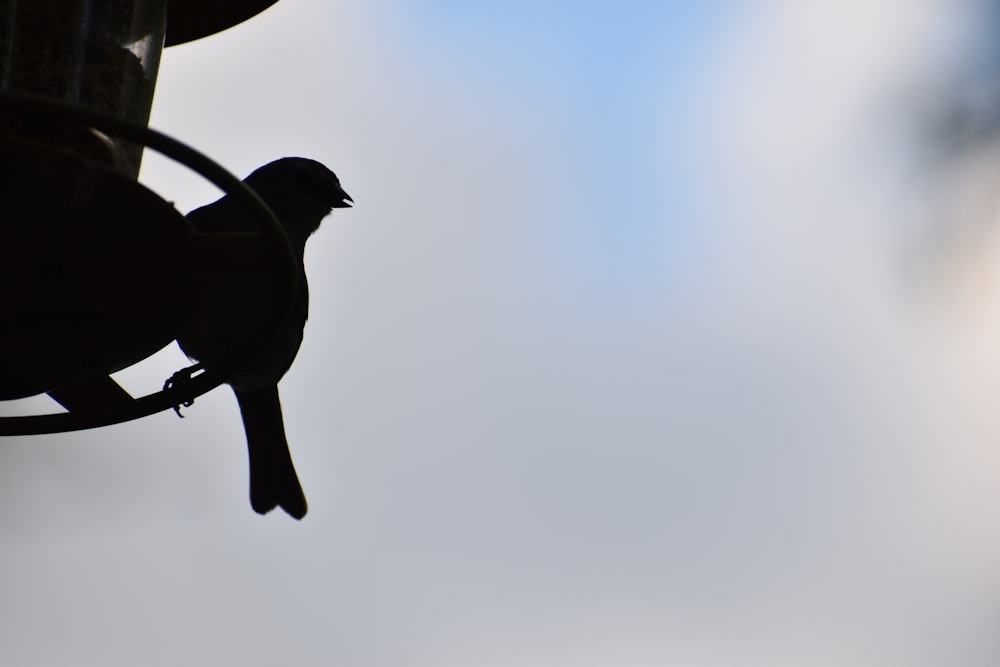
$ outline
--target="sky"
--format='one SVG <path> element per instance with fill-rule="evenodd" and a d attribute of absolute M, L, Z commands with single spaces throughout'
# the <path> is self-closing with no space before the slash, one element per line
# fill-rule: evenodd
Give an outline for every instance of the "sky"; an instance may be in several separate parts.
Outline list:
<path fill-rule="evenodd" d="M 1 664 L 646 665 L 739 664 L 968 665 L 1000 662 L 1000 417 L 1000 296 L 996 114 L 1000 59 L 986 45 L 997 16 L 976 0 L 622 2 L 285 1 L 225 33 L 165 51 L 150 125 L 196 147 L 239 176 L 283 155 L 317 158 L 336 171 L 356 207 L 335 211 L 309 243 L 310 318 L 298 360 L 280 385 L 289 442 L 311 509 L 302 523 L 278 513 L 258 517 L 248 506 L 244 437 L 236 404 L 226 387 L 201 397 L 179 420 L 171 411 L 126 424 L 79 433 L 6 439 L 0 452 Z M 139 179 L 184 213 L 219 196 L 212 185 L 147 151 Z M 187 360 L 174 346 L 115 376 L 135 395 L 154 391 Z M 2 405 L 4 415 L 56 410 L 45 397 Z"/>

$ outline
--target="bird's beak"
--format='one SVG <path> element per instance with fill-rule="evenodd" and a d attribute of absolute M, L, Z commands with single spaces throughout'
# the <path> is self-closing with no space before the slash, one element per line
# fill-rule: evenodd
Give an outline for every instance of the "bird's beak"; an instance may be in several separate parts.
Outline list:
<path fill-rule="evenodd" d="M 345 192 L 341 190 L 342 200 L 340 201 L 336 201 L 332 204 L 334 208 L 342 208 L 351 207 L 353 203 L 353 199 Z"/>

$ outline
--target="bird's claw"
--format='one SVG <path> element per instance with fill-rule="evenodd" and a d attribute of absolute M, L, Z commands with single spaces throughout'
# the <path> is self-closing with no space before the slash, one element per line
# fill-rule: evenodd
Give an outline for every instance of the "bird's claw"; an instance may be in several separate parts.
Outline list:
<path fill-rule="evenodd" d="M 191 380 L 192 376 L 204 367 L 200 363 L 179 370 L 166 380 L 163 386 L 163 390 L 166 391 L 182 385 Z M 179 418 L 185 418 L 181 411 L 181 407 L 191 407 L 196 399 L 192 398 L 172 406 Z"/>

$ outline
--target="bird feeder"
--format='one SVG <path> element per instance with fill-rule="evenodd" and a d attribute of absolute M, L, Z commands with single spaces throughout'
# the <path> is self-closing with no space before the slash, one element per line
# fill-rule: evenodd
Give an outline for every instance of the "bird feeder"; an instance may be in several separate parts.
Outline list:
<path fill-rule="evenodd" d="M 108 376 L 144 359 L 173 341 L 197 310 L 204 274 L 250 263 L 281 266 L 294 287 L 294 262 L 280 226 L 266 206 L 235 177 L 192 148 L 147 128 L 161 50 L 168 46 L 211 35 L 263 11 L 277 0 L 0 0 L 0 241 L 0 401 L 47 393 L 71 409 L 67 414 L 0 418 L 0 435 L 60 431 L 104 425 L 138 417 L 187 401 L 221 383 L 221 371 L 170 390 L 134 399 Z M 143 152 L 148 146 L 188 166 L 243 203 L 278 244 L 265 243 L 261 234 L 211 240 L 199 234 L 172 205 L 136 180 Z"/>

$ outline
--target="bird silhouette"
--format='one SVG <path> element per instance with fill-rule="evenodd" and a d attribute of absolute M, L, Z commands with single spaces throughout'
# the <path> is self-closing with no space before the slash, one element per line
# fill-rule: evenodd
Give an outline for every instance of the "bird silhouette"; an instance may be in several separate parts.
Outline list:
<path fill-rule="evenodd" d="M 236 396 L 244 424 L 249 454 L 250 500 L 253 509 L 262 515 L 279 506 L 298 520 L 307 513 L 307 503 L 291 457 L 285 434 L 278 384 L 291 365 L 302 342 L 304 328 L 308 315 L 308 287 L 303 261 L 305 242 L 334 208 L 350 207 L 352 202 L 334 173 L 318 161 L 297 157 L 285 157 L 258 168 L 243 181 L 273 210 L 290 240 L 297 261 L 298 285 L 290 313 L 276 332 L 274 326 L 287 306 L 286 293 L 277 270 L 233 271 L 213 275 L 206 289 L 202 309 L 177 340 L 182 350 L 201 367 L 211 368 L 233 359 L 248 359 L 226 377 Z M 252 232 L 260 230 L 260 224 L 241 204 L 228 195 L 185 216 L 200 233 Z"/>

